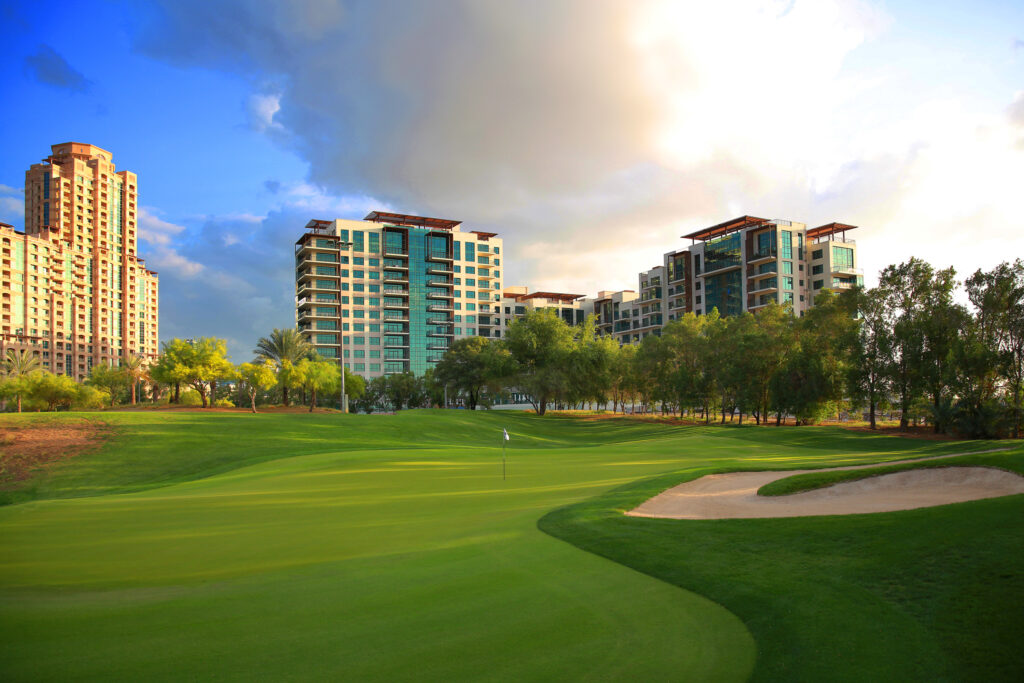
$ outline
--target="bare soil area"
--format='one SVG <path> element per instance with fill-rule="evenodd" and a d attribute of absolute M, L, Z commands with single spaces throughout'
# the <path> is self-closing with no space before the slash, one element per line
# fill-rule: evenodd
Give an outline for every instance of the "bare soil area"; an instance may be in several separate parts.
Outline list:
<path fill-rule="evenodd" d="M 784 496 L 760 496 L 756 493 L 764 485 L 783 478 L 810 472 L 860 469 L 879 465 L 865 465 L 815 470 L 800 470 L 757 472 L 739 472 L 710 475 L 676 486 L 650 499 L 626 514 L 632 516 L 680 519 L 742 519 L 857 514 L 906 510 L 1024 493 L 1024 478 L 1014 473 L 993 468 L 958 466 L 915 469 L 842 483 L 820 489 Z"/>
<path fill-rule="evenodd" d="M 0 427 L 0 490 L 11 490 L 39 469 L 99 447 L 109 439 L 113 430 L 107 423 L 94 419 L 81 419 L 57 424 L 6 424 Z"/>

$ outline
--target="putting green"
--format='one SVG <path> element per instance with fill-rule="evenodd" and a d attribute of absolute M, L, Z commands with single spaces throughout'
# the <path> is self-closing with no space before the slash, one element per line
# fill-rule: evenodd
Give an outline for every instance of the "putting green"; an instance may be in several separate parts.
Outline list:
<path fill-rule="evenodd" d="M 5 680 L 130 679 L 520 679 L 638 679 L 743 680 L 755 669 L 755 643 L 737 616 L 705 598 L 575 547 L 538 531 L 536 521 L 553 508 L 588 499 L 648 476 L 694 468 L 823 466 L 952 452 L 949 446 L 824 430 L 788 430 L 669 427 L 621 420 L 593 422 L 512 414 L 414 411 L 396 416 L 272 415 L 173 413 L 103 414 L 122 434 L 104 450 L 64 462 L 19 495 L 33 500 L 0 508 L 0 675 Z M 501 481 L 500 432 L 505 425 L 511 433 L 509 480 Z"/>

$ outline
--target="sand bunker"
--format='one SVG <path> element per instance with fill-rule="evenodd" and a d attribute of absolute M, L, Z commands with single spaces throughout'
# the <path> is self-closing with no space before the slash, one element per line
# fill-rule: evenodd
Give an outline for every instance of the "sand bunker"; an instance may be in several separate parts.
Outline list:
<path fill-rule="evenodd" d="M 1014 473 L 987 467 L 960 467 L 924 468 L 871 477 L 792 495 L 773 497 L 758 496 L 756 491 L 770 482 L 803 473 L 853 469 L 898 463 L 891 462 L 823 470 L 800 470 L 761 472 L 741 472 L 710 475 L 679 485 L 652 498 L 626 514 L 633 516 L 684 519 L 728 519 L 793 517 L 868 513 L 904 510 L 1024 493 L 1024 478 Z"/>

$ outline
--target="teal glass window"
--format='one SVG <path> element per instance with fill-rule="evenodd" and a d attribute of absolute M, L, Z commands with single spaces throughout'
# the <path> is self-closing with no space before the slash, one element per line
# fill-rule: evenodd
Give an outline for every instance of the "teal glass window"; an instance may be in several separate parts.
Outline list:
<path fill-rule="evenodd" d="M 834 268 L 854 268 L 854 257 L 852 248 L 833 246 L 832 251 L 832 263 Z"/>
<path fill-rule="evenodd" d="M 356 305 L 364 305 L 364 297 L 353 297 L 353 304 Z"/>
<path fill-rule="evenodd" d="M 364 232 L 353 230 L 352 233 L 352 240 L 354 244 L 353 249 L 358 252 L 362 252 L 366 250 L 365 249 Z"/>
<path fill-rule="evenodd" d="M 379 233 L 371 232 L 368 237 L 369 237 L 369 251 L 372 253 L 380 253 L 380 237 Z"/>
<path fill-rule="evenodd" d="M 381 368 L 381 364 L 379 363 L 371 363 L 370 366 L 370 371 L 373 372 L 380 372 Z"/>
<path fill-rule="evenodd" d="M 793 263 L 790 261 L 783 261 L 783 274 L 793 274 Z"/>
<path fill-rule="evenodd" d="M 793 258 L 792 231 L 783 230 L 780 231 L 781 253 L 782 258 L 787 259 Z"/>
<path fill-rule="evenodd" d="M 476 270 L 474 266 L 467 266 L 465 270 L 466 274 L 475 274 Z"/>
<path fill-rule="evenodd" d="M 464 252 L 465 250 L 465 256 L 464 260 L 469 261 L 476 261 L 475 244 L 471 242 L 466 242 Z"/>
<path fill-rule="evenodd" d="M 783 288 L 787 290 L 792 290 L 793 286 L 794 278 L 792 277 L 783 277 Z"/>
<path fill-rule="evenodd" d="M 364 324 L 362 323 L 353 323 L 353 331 L 363 332 L 364 328 Z"/>
<path fill-rule="evenodd" d="M 704 256 L 705 272 L 709 273 L 725 268 L 739 265 L 741 261 L 741 233 L 735 233 L 728 236 L 706 242 Z"/>

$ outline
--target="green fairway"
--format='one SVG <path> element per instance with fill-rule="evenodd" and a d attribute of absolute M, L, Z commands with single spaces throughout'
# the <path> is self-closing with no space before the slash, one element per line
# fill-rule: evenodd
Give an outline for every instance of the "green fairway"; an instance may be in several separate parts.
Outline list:
<path fill-rule="evenodd" d="M 414 411 L 388 416 L 152 412 L 99 414 L 118 434 L 105 448 L 58 464 L 20 491 L 8 494 L 0 513 L 0 673 L 3 680 L 296 679 L 497 679 L 742 680 L 750 677 L 816 678 L 829 654 L 846 652 L 832 671 L 857 679 L 879 671 L 876 660 L 892 655 L 892 672 L 926 676 L 960 671 L 933 621 L 952 617 L 969 636 L 956 646 L 973 652 L 985 645 L 971 604 L 1010 604 L 1020 597 L 1020 573 L 994 582 L 987 572 L 1005 571 L 990 538 L 998 526 L 1019 539 L 1023 496 L 907 513 L 816 520 L 765 520 L 697 524 L 623 518 L 615 508 L 705 471 L 834 466 L 989 448 L 990 444 L 940 444 L 827 429 L 676 427 L 623 420 L 592 421 L 496 412 Z M 937 585 L 963 589 L 933 611 L 894 608 L 901 600 L 930 595 Z M 848 575 L 882 562 L 893 563 L 882 595 L 860 586 Z M 907 567 L 931 542 L 960 559 L 950 565 Z M 501 479 L 501 427 L 509 429 L 509 479 Z M 858 630 L 868 618 L 892 637 L 867 637 Z M 1018 611 L 997 623 L 1019 639 Z M 596 552 L 591 554 L 538 530 L 538 519 L 546 516 L 541 528 Z M 796 603 L 785 602 L 808 579 L 816 580 Z M 901 534 L 915 534 L 910 550 L 889 541 Z M 61 418 L 0 416 L 4 423 Z"/>

